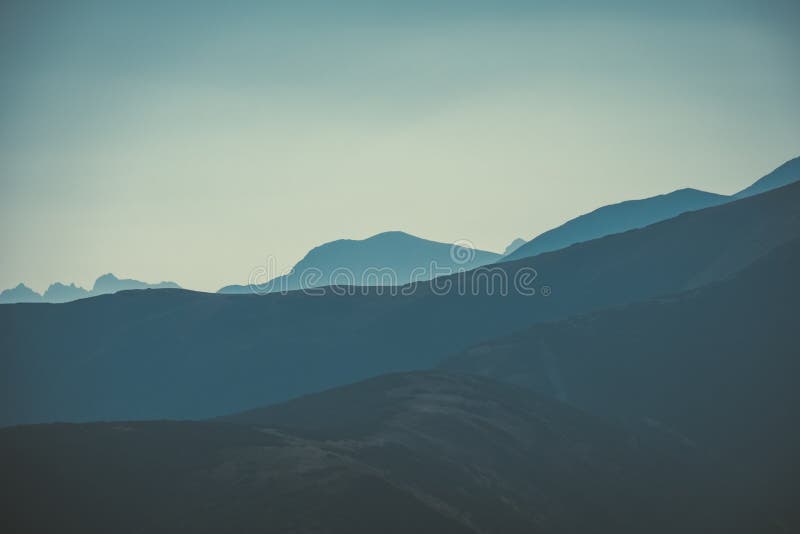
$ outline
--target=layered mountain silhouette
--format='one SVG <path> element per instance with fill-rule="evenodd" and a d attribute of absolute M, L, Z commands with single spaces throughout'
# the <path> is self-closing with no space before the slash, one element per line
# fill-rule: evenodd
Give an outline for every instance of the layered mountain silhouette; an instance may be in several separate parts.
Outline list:
<path fill-rule="evenodd" d="M 389 375 L 274 406 L 205 422 L 128 422 L 18 427 L 0 430 L 0 460 L 6 525 L 18 532 L 311 532 L 540 533 L 779 532 L 767 517 L 738 493 L 735 479 L 721 474 L 693 447 L 654 427 L 623 427 L 517 387 L 465 375 L 428 372 Z"/>
<path fill-rule="evenodd" d="M 754 491 L 790 531 L 800 530 L 800 514 L 792 497 L 800 491 L 796 459 L 800 444 L 800 431 L 796 425 L 800 396 L 795 379 L 800 368 L 797 337 L 798 319 L 795 312 L 800 296 L 800 239 L 774 250 L 730 279 L 687 292 L 555 322 L 538 324 L 516 334 L 480 344 L 448 359 L 443 365 L 445 369 L 480 374 L 526 386 L 594 413 L 619 417 L 647 418 L 674 430 L 715 455 L 745 477 Z"/>
<path fill-rule="evenodd" d="M 23 284 L 19 284 L 16 288 L 3 291 L 0 295 L 0 303 L 15 303 L 36 302 L 63 303 L 94 296 L 114 293 L 125 290 L 180 288 L 178 284 L 171 282 L 163 282 L 151 284 L 131 279 L 120 279 L 109 273 L 99 277 L 90 291 L 72 283 L 68 285 L 57 282 L 50 285 L 43 295 L 38 294 Z"/>
<path fill-rule="evenodd" d="M 471 269 L 497 261 L 499 254 L 457 245 L 426 240 L 403 232 L 393 231 L 379 234 L 363 240 L 344 239 L 327 243 L 313 249 L 297 263 L 289 274 L 275 277 L 271 280 L 258 280 L 259 286 L 243 285 L 225 286 L 218 293 L 234 294 L 241 293 L 265 293 L 335 285 L 346 286 L 396 286 L 411 282 L 428 280 L 438 275 Z"/>
<path fill-rule="evenodd" d="M 632 200 L 602 207 L 598 209 L 570 220 L 558 227 L 545 232 L 526 243 L 505 254 L 501 261 L 509 261 L 559 249 L 578 243 L 609 235 L 647 226 L 654 223 L 671 218 L 683 213 L 721 204 L 772 190 L 800 180 L 800 156 L 785 163 L 747 188 L 734 195 L 726 196 L 687 188 L 663 195 L 637 200 Z"/>
<path fill-rule="evenodd" d="M 506 335 L 530 325 L 687 290 L 726 279 L 778 247 L 800 237 L 800 183 L 716 207 L 688 213 L 648 227 L 606 237 L 531 258 L 485 267 L 403 288 L 399 293 L 369 287 L 355 294 L 326 291 L 323 297 L 294 292 L 261 296 L 204 294 L 180 290 L 122 292 L 54 307 L 26 305 L 0 307 L 0 374 L 2 381 L 1 425 L 62 420 L 74 421 L 161 418 L 202 418 L 277 401 L 388 372 L 432 367 L 449 355 L 484 339 Z M 513 290 L 504 292 L 491 272 L 512 284 L 525 274 L 534 293 Z"/>
<path fill-rule="evenodd" d="M 538 238 L 539 255 L 517 239 L 506 250 L 512 261 L 495 262 L 497 255 L 390 232 L 361 241 L 340 240 L 314 249 L 291 272 L 257 294 L 210 294 L 182 290 L 170 282 L 154 285 L 103 275 L 90 290 L 56 282 L 41 296 L 21 284 L 0 294 L 14 306 L 0 306 L 0 427 L 0 452 L 4 525 L 13 532 L 322 532 L 549 533 L 800 532 L 799 471 L 797 307 L 800 291 L 800 188 L 797 158 L 730 198 L 692 190 L 602 208 Z M 248 285 L 220 291 L 254 293 Z"/>

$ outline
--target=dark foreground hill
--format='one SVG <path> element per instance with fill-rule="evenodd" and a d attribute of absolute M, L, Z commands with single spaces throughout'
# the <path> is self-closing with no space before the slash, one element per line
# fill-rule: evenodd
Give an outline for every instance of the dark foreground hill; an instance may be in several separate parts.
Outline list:
<path fill-rule="evenodd" d="M 598 414 L 655 419 L 709 450 L 732 469 L 744 475 L 759 498 L 797 532 L 800 527 L 800 428 L 800 389 L 796 386 L 800 367 L 799 317 L 796 310 L 800 299 L 800 239 L 778 249 L 729 280 L 686 293 L 531 327 L 517 334 L 480 344 L 445 361 L 444 368 L 476 373 L 523 385 Z"/>
<path fill-rule="evenodd" d="M 578 533 L 777 532 L 759 512 L 735 495 L 736 484 L 717 474 L 698 451 L 654 429 L 628 430 L 523 389 L 477 377 L 428 372 L 385 376 L 264 409 L 206 422 L 127 422 L 17 427 L 0 430 L 0 459 L 4 523 L 12 532 L 128 532 L 459 533 Z"/>
<path fill-rule="evenodd" d="M 643 229 L 610 236 L 532 258 L 477 269 L 463 274 L 403 288 L 400 295 L 382 288 L 359 289 L 343 296 L 324 289 L 321 294 L 219 295 L 173 290 L 124 292 L 60 305 L 18 304 L 0 307 L 0 424 L 53 421 L 177 418 L 203 418 L 274 402 L 387 372 L 433 367 L 447 355 L 485 339 L 505 335 L 535 323 L 673 293 L 728 277 L 783 243 L 800 237 L 800 185 L 795 185 L 714 208 L 688 213 Z"/>

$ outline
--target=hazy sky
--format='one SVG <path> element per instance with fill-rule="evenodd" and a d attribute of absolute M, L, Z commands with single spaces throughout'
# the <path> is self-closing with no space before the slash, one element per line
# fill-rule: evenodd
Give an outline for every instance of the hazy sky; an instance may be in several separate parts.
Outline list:
<path fill-rule="evenodd" d="M 174 280 L 186 287 L 207 290 L 247 281 L 249 272 L 270 254 L 288 268 L 313 246 L 338 238 L 361 238 L 394 228 L 438 241 L 471 240 L 479 247 L 500 252 L 515 236 L 529 238 L 574 216 L 607 203 L 662 193 L 688 186 L 724 193 L 734 192 L 800 152 L 800 13 L 795 1 L 660 2 L 664 7 L 631 7 L 640 2 L 425 1 L 365 2 L 235 2 L 126 2 L 5 2 L 0 12 L 0 289 L 23 282 L 40 291 L 55 280 L 88 286 L 105 271 L 149 281 Z"/>

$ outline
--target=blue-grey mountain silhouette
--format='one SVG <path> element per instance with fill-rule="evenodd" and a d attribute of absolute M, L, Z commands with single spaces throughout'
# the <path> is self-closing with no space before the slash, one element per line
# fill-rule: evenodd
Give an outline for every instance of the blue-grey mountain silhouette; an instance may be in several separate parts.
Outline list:
<path fill-rule="evenodd" d="M 735 198 L 742 198 L 766 192 L 795 182 L 800 180 L 800 156 L 786 162 L 745 189 L 734 195 Z"/>
<path fill-rule="evenodd" d="M 516 238 L 506 247 L 503 253 L 503 256 L 507 256 L 513 252 L 526 243 L 525 239 L 520 238 Z"/>
<path fill-rule="evenodd" d="M 163 282 L 151 284 L 131 279 L 120 279 L 109 273 L 99 277 L 94 284 L 92 290 L 87 290 L 72 283 L 68 285 L 57 282 L 50 285 L 43 295 L 34 292 L 22 284 L 18 285 L 14 290 L 6 290 L 0 293 L 0 302 L 5 304 L 32 302 L 63 303 L 90 297 L 114 293 L 125 290 L 156 289 L 180 289 L 179 285 L 173 282 Z"/>
<path fill-rule="evenodd" d="M 57 303 L 69 302 L 75 300 L 91 296 L 91 292 L 81 287 L 76 286 L 74 283 L 67 285 L 58 282 L 50 285 L 43 295 L 42 300 L 46 302 Z"/>
<path fill-rule="evenodd" d="M 28 287 L 21 283 L 16 286 L 16 287 L 4 290 L 0 294 L 0 303 L 21 303 L 42 302 L 42 296 Z"/>
<path fill-rule="evenodd" d="M 523 260 L 494 265 L 420 284 L 409 294 L 394 294 L 369 287 L 356 294 L 310 296 L 300 292 L 259 296 L 206 294 L 180 290 L 128 291 L 53 307 L 26 305 L 0 307 L 0 363 L 3 401 L 0 405 L 0 424 L 58 421 L 206 417 L 282 400 L 391 371 L 433 367 L 445 357 L 481 340 L 509 334 L 533 323 L 552 320 L 694 288 L 728 278 L 778 246 L 800 237 L 800 183 L 712 208 L 696 211 L 638 230 L 617 234 Z M 484 275 L 487 269 L 497 269 L 509 281 L 535 267 L 535 295 L 511 291 L 506 295 Z M 441 294 L 442 284 L 450 282 L 454 289 Z M 552 289 L 548 297 L 539 293 L 546 285 Z M 461 294 L 457 287 L 471 288 Z"/>
<path fill-rule="evenodd" d="M 778 532 L 749 501 L 754 491 L 738 495 L 736 478 L 717 471 L 701 452 L 658 429 L 644 426 L 624 427 L 538 395 L 529 390 L 467 375 L 426 372 L 388 375 L 297 400 L 212 421 L 179 422 L 169 421 L 27 426 L 0 430 L 0 459 L 6 526 L 17 532 L 197 532 L 390 533 L 473 534 L 613 532 L 638 533 Z"/>
<path fill-rule="evenodd" d="M 495 253 L 427 240 L 400 231 L 392 231 L 379 234 L 363 240 L 342 239 L 324 244 L 313 249 L 295 265 L 290 274 L 276 277 L 261 286 L 257 291 L 264 293 L 334 285 L 351 286 L 395 286 L 405 284 L 414 280 L 423 281 L 441 274 L 471 269 L 494 262 L 501 256 Z M 219 289 L 220 294 L 253 293 L 255 289 L 248 285 L 234 285 Z"/>
<path fill-rule="evenodd" d="M 683 189 L 667 194 L 639 200 L 631 200 L 603 207 L 570 220 L 558 227 L 545 232 L 510 253 L 506 253 L 500 261 L 509 261 L 560 249 L 576 243 L 647 226 L 654 223 L 671 218 L 683 213 L 721 204 L 781 187 L 800 180 L 800 156 L 785 163 L 747 188 L 732 196 L 719 195 L 694 189 Z"/>
<path fill-rule="evenodd" d="M 174 289 L 181 287 L 174 282 L 162 282 L 151 284 L 132 279 L 120 279 L 110 273 L 97 277 L 92 290 L 92 294 L 95 295 L 107 294 L 125 290 L 156 289 Z"/>
<path fill-rule="evenodd" d="M 558 227 L 541 234 L 504 257 L 501 261 L 510 261 L 560 249 L 570 245 L 642 227 L 677 216 L 682 213 L 728 202 L 728 197 L 688 188 L 666 194 L 639 200 L 630 200 L 602 207 L 589 213 L 570 220 Z"/>

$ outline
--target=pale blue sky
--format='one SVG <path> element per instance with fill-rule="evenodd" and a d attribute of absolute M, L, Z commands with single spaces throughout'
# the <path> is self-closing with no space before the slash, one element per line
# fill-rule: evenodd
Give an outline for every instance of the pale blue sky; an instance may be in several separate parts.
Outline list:
<path fill-rule="evenodd" d="M 104 271 L 151 281 L 172 279 L 187 287 L 208 290 L 246 281 L 250 270 L 270 254 L 288 268 L 313 246 L 338 238 L 361 238 L 394 228 L 439 241 L 470 240 L 482 248 L 499 251 L 516 236 L 529 237 L 600 205 L 691 186 L 722 193 L 735 192 L 791 157 L 800 155 L 800 10 L 793 1 L 672 2 L 668 6 L 642 7 L 635 2 L 485 2 L 456 0 L 437 2 L 246 2 L 221 8 L 209 2 L 161 3 L 66 2 L 2 3 L 0 15 L 0 289 L 23 282 L 41 291 L 53 280 L 88 285 Z"/>

